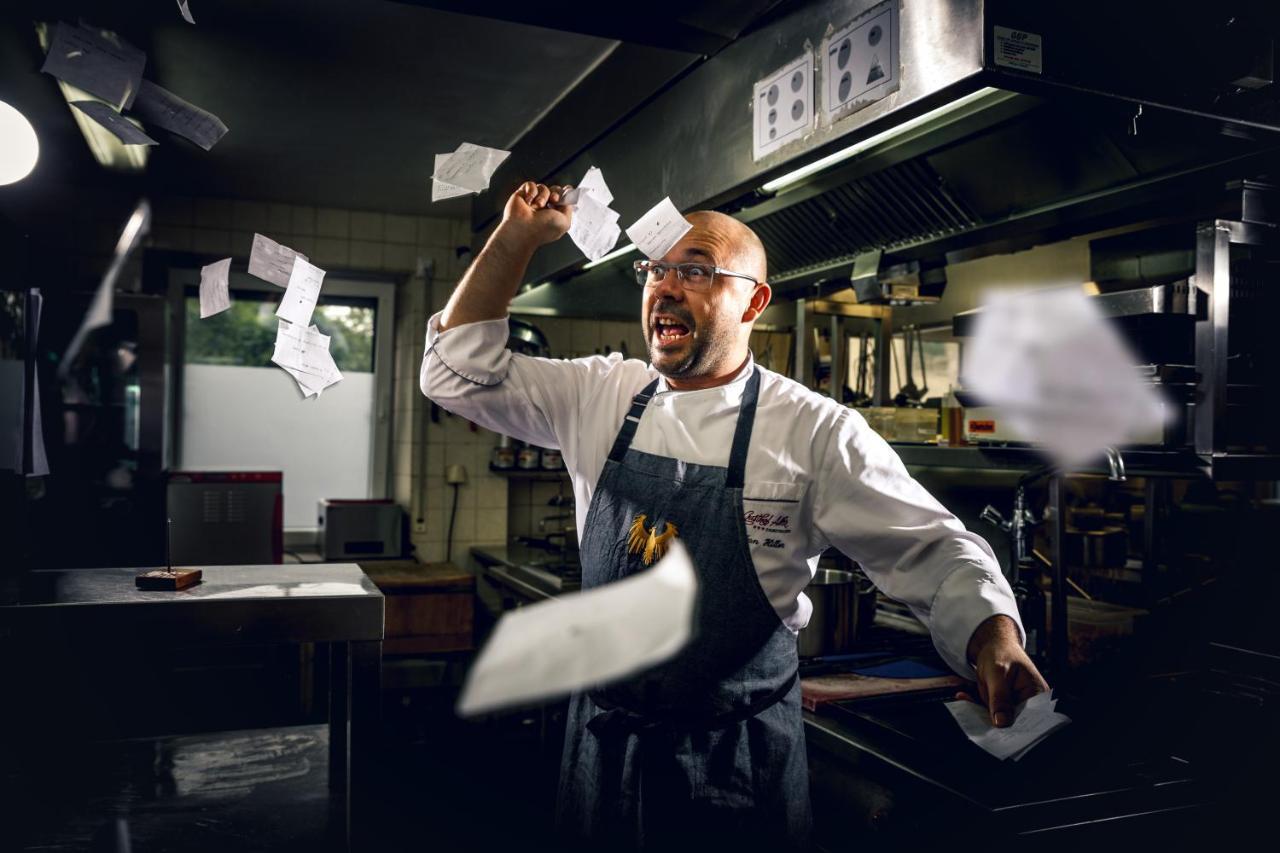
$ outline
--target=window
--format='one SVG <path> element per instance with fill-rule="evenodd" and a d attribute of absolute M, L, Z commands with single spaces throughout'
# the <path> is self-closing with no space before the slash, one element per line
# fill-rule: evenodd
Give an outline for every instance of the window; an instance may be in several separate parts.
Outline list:
<path fill-rule="evenodd" d="M 304 399 L 293 378 L 271 362 L 278 319 L 274 312 L 283 290 L 244 274 L 232 272 L 232 308 L 210 318 L 199 319 L 198 270 L 175 270 L 171 275 L 171 300 L 177 305 L 174 364 L 180 368 L 175 383 L 173 468 L 187 470 L 281 470 L 284 474 L 284 525 L 289 538 L 306 538 L 316 528 L 317 502 L 326 498 L 377 498 L 387 496 L 394 284 L 327 277 L 312 322 L 331 338 L 330 351 L 344 379 L 315 398 Z"/>

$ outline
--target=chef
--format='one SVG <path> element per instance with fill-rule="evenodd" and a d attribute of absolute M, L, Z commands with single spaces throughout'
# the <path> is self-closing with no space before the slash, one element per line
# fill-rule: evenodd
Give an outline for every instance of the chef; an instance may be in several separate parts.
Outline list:
<path fill-rule="evenodd" d="M 808 621 L 812 607 L 803 592 L 823 551 L 832 546 L 857 561 L 884 594 L 907 605 L 929 629 L 938 652 L 954 670 L 975 682 L 995 726 L 1010 724 L 1013 706 L 1048 687 L 1026 654 L 1014 599 L 987 542 L 971 533 L 908 474 L 897 455 L 853 410 L 753 362 L 748 333 L 771 299 L 764 247 L 748 226 L 715 211 L 690 213 L 691 230 L 660 259 L 635 261 L 636 292 L 650 363 L 616 354 L 563 360 L 528 357 L 507 350 L 507 311 L 535 250 L 567 233 L 573 211 L 560 197 L 569 188 L 526 182 L 510 197 L 498 226 L 441 311 L 429 320 L 420 379 L 423 393 L 447 409 L 498 433 L 561 451 L 576 495 L 584 589 L 646 570 L 677 537 L 687 547 L 697 571 L 699 592 L 694 638 L 675 659 L 635 678 L 574 695 L 570 704 L 558 797 L 557 822 L 568 836 L 595 850 L 674 850 L 711 842 L 719 849 L 797 849 L 806 845 L 811 818 L 797 667 L 797 633 Z"/>

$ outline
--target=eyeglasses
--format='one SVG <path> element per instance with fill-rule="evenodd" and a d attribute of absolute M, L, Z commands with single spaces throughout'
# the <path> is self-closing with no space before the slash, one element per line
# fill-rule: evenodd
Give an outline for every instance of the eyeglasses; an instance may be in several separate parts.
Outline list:
<path fill-rule="evenodd" d="M 715 274 L 746 279 L 758 285 L 760 281 L 753 277 L 711 265 L 696 263 L 668 264 L 647 260 L 640 260 L 633 263 L 637 283 L 642 286 L 652 286 L 663 280 L 669 272 L 674 272 L 682 286 L 687 290 L 697 292 L 707 292 L 713 284 Z"/>

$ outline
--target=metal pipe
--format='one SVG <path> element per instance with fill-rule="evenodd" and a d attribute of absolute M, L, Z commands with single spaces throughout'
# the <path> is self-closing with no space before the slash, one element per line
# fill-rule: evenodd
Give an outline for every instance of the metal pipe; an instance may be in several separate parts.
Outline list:
<path fill-rule="evenodd" d="M 1053 678 L 1060 679 L 1065 676 L 1067 663 L 1068 624 L 1067 592 L 1065 558 L 1065 519 L 1063 495 L 1064 484 L 1062 475 L 1054 475 L 1049 482 L 1049 510 L 1052 527 L 1051 537 L 1052 585 L 1051 618 L 1052 626 L 1050 640 L 1050 673 Z"/>

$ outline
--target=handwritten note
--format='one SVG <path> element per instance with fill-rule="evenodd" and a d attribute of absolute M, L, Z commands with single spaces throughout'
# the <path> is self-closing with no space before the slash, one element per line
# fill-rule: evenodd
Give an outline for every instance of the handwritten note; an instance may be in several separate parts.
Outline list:
<path fill-rule="evenodd" d="M 231 258 L 227 258 L 202 267 L 199 289 L 200 317 L 204 319 L 227 310 L 231 304 L 229 293 L 229 275 Z"/>
<path fill-rule="evenodd" d="M 653 260 L 664 257 L 692 227 L 673 204 L 668 196 L 652 208 L 636 222 L 626 229 L 627 235 L 640 251 Z"/>
<path fill-rule="evenodd" d="M 463 142 L 453 153 L 445 155 L 444 161 L 437 158 L 433 179 L 452 188 L 467 190 L 467 192 L 478 193 L 488 188 L 492 175 L 506 158 L 510 156 L 511 152 Z"/>
<path fill-rule="evenodd" d="M 206 151 L 210 150 L 227 132 L 227 127 L 217 116 L 190 103 L 173 93 L 147 80 L 143 80 L 132 110 L 135 115 L 143 121 L 186 138 Z"/>
<path fill-rule="evenodd" d="M 617 224 L 620 215 L 608 207 L 591 192 L 582 192 L 573 212 L 568 236 L 589 260 L 597 260 L 612 250 L 620 235 L 620 229 Z"/>
<path fill-rule="evenodd" d="M 280 287 L 287 287 L 293 269 L 295 258 L 307 260 L 306 256 L 255 232 L 248 264 L 248 273 Z"/>
<path fill-rule="evenodd" d="M 75 101 L 70 104 L 113 134 L 125 145 L 155 145 L 158 143 L 126 118 L 115 111 L 111 106 L 100 101 Z"/>
<path fill-rule="evenodd" d="M 61 22 L 55 26 L 41 71 L 106 101 L 120 109 L 131 107 L 139 90 L 146 61 L 146 54 L 113 33 Z"/>
<path fill-rule="evenodd" d="M 322 287 L 325 271 L 298 256 L 294 263 L 285 293 L 275 313 L 279 317 L 302 326 L 309 324 Z"/>
<path fill-rule="evenodd" d="M 331 337 L 320 332 L 316 326 L 304 327 L 279 319 L 272 361 L 285 370 L 294 378 L 304 397 L 318 396 L 329 386 L 341 380 L 342 376 L 329 350 Z"/>
<path fill-rule="evenodd" d="M 464 188 L 453 186 L 433 178 L 432 183 L 432 201 L 434 202 L 465 195 L 470 195 L 471 191 Z M 452 155 L 446 154 L 436 154 L 435 159 L 435 170 L 439 172 L 444 162 Z"/>
<path fill-rule="evenodd" d="M 697 581 L 687 550 L 676 540 L 664 558 L 650 570 L 615 583 L 509 611 L 502 617 L 471 669 L 457 706 L 458 714 L 467 716 L 569 693 L 574 690 L 634 675 L 679 653 L 691 636 Z"/>

